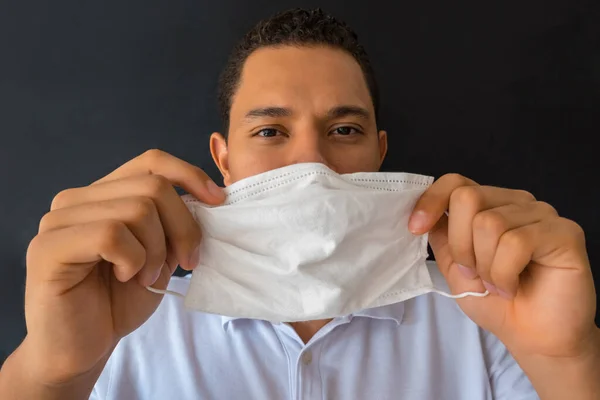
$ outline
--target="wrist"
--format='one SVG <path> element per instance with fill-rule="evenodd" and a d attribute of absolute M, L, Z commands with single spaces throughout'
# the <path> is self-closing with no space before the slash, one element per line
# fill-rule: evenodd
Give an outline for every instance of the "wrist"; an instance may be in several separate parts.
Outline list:
<path fill-rule="evenodd" d="M 67 399 L 87 399 L 103 369 L 110 354 L 106 357 L 92 369 L 78 374 L 73 374 L 67 378 L 61 379 L 56 379 L 56 375 L 52 369 L 52 360 L 45 360 L 26 337 L 19 347 L 7 358 L 0 373 L 0 399 L 16 399 L 33 398 L 42 400 Z"/>
<path fill-rule="evenodd" d="M 600 398 L 600 348 L 600 329 L 594 327 L 588 338 L 582 341 L 580 349 L 577 353 L 570 356 L 559 357 L 535 354 L 529 354 L 515 350 L 511 352 L 513 356 L 530 380 L 542 400 L 551 399 L 577 398 L 583 400 L 596 400 Z"/>
<path fill-rule="evenodd" d="M 39 384 L 49 388 L 59 388 L 76 384 L 92 379 L 96 380 L 103 369 L 118 342 L 113 343 L 104 354 L 93 357 L 84 349 L 69 348 L 62 351 L 55 348 L 49 348 L 45 341 L 38 342 L 37 338 L 28 335 L 18 348 L 19 352 L 19 359 L 25 360 L 26 366 L 28 373 L 32 380 Z"/>

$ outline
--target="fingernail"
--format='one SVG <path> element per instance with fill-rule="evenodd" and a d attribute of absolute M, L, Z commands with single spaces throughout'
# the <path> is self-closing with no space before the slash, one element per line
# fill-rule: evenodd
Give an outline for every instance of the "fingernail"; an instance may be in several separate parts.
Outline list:
<path fill-rule="evenodd" d="M 498 294 L 498 289 L 492 284 L 484 280 L 482 280 L 483 284 L 487 291 L 491 294 Z"/>
<path fill-rule="evenodd" d="M 200 246 L 198 246 L 192 253 L 189 260 L 189 266 L 187 266 L 191 269 L 195 268 L 198 265 L 200 257 Z"/>
<path fill-rule="evenodd" d="M 497 288 L 497 293 L 498 291 L 499 296 L 507 300 L 511 300 L 515 297 L 513 295 L 508 292 L 505 291 Z"/>
<path fill-rule="evenodd" d="M 206 182 L 206 186 L 209 192 L 212 195 L 217 198 L 222 198 L 223 196 L 223 192 L 221 188 L 215 184 L 211 179 Z"/>
<path fill-rule="evenodd" d="M 409 230 L 414 234 L 422 232 L 425 228 L 427 223 L 427 214 L 423 211 L 420 210 L 413 213 L 409 221 Z"/>
<path fill-rule="evenodd" d="M 458 267 L 461 272 L 465 277 L 469 279 L 473 279 L 477 277 L 478 275 L 475 269 L 471 268 L 458 264 L 457 265 Z"/>

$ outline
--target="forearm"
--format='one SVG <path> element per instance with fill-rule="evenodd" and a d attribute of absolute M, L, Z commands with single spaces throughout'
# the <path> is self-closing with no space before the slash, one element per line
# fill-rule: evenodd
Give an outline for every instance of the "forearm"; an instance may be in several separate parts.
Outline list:
<path fill-rule="evenodd" d="M 590 341 L 589 350 L 582 353 L 580 357 L 574 358 L 554 358 L 535 356 L 526 356 L 516 352 L 512 354 L 530 380 L 541 400 L 562 400 L 567 399 L 590 400 L 600 400 L 600 329 L 596 329 L 595 335 Z"/>
<path fill-rule="evenodd" d="M 79 400 L 87 400 L 90 396 L 96 381 L 100 375 L 108 357 L 101 363 L 89 372 L 62 384 L 47 384 L 40 380 L 33 371 L 32 363 L 35 358 L 28 354 L 28 350 L 24 342 L 7 358 L 0 371 L 0 398 L 4 400 L 18 400 L 25 399 L 48 400 L 62 400 L 66 399 Z"/>

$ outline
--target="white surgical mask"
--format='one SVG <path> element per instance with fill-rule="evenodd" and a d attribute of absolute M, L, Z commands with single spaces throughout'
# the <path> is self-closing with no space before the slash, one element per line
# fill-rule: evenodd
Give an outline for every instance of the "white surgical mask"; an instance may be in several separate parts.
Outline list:
<path fill-rule="evenodd" d="M 209 206 L 186 194 L 183 199 L 202 229 L 200 260 L 192 275 L 189 289 L 185 297 L 185 306 L 199 311 L 234 317 L 242 317 L 281 322 L 289 322 L 333 318 L 369 308 L 400 302 L 432 291 L 456 298 L 468 295 L 482 296 L 487 293 L 467 293 L 452 295 L 435 290 L 425 262 L 427 255 L 427 235 L 415 236 L 408 229 L 408 220 L 417 200 L 433 181 L 432 177 L 403 173 L 366 173 L 338 174 L 321 163 L 301 163 L 277 169 L 241 180 L 226 188 L 226 200 L 221 206 Z M 171 293 L 148 288 L 159 293 Z"/>

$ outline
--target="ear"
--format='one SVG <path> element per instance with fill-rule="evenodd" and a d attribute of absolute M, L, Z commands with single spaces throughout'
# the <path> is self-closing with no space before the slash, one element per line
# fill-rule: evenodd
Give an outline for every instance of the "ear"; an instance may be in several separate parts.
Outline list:
<path fill-rule="evenodd" d="M 222 175 L 225 186 L 229 186 L 231 183 L 228 160 L 228 151 L 227 142 L 223 135 L 218 132 L 214 132 L 210 138 L 210 150 L 213 160 L 220 171 Z"/>
<path fill-rule="evenodd" d="M 387 143 L 387 132 L 381 129 L 378 133 L 379 148 L 380 156 L 380 167 L 384 160 L 387 153 L 388 144 Z"/>

